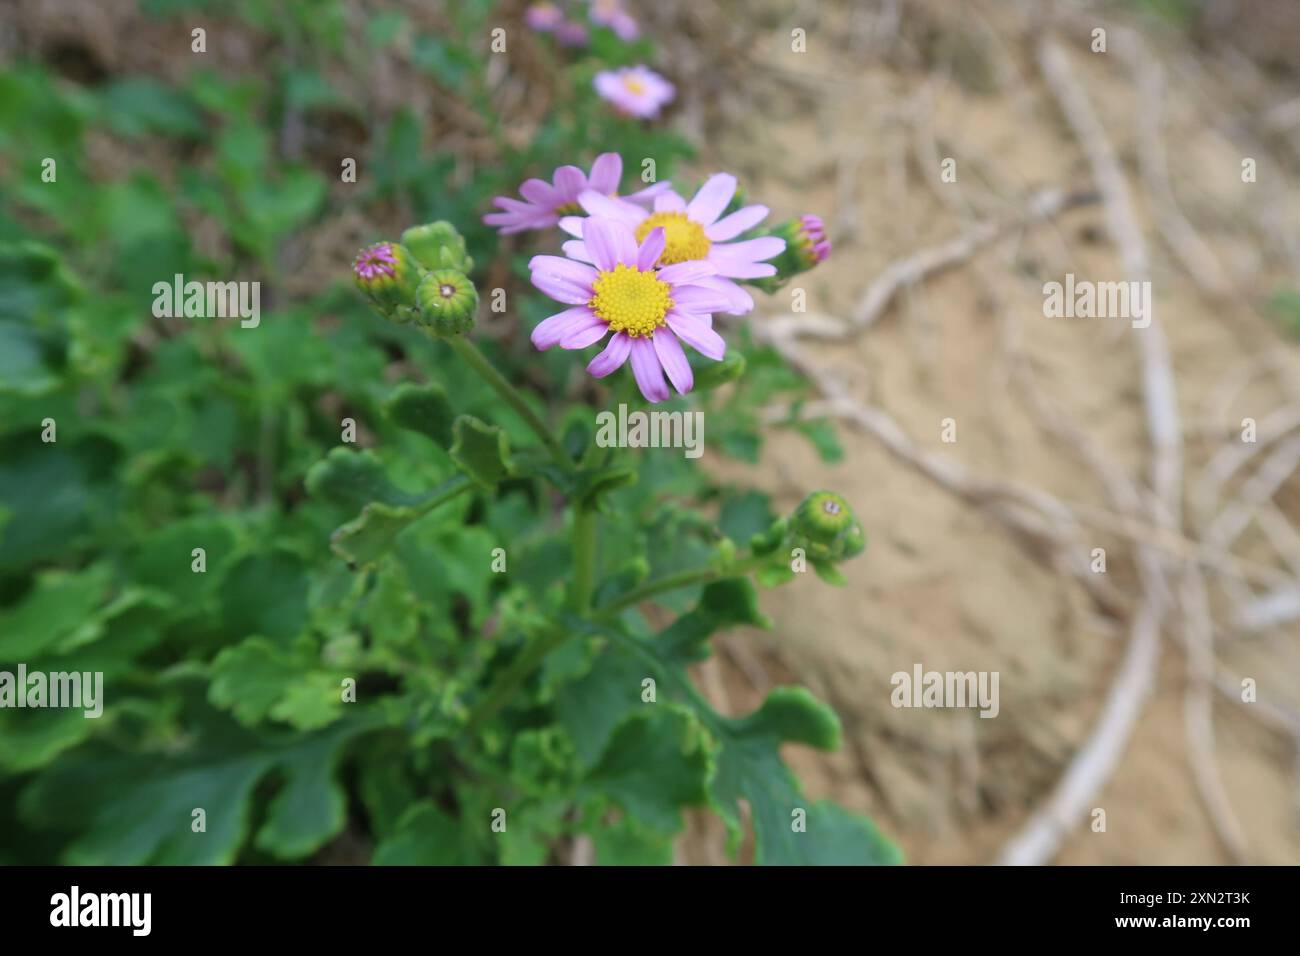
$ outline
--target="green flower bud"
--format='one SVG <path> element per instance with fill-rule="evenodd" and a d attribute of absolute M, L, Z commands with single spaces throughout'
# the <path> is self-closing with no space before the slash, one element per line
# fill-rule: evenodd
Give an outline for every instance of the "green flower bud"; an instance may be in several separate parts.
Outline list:
<path fill-rule="evenodd" d="M 808 496 L 795 510 L 790 521 L 792 545 L 804 547 L 811 563 L 844 561 L 862 552 L 865 547 L 865 535 L 850 506 L 840 495 L 832 492 L 817 492 Z"/>
<path fill-rule="evenodd" d="M 379 312 L 391 320 L 399 322 L 410 321 L 417 291 L 423 272 L 409 252 L 401 244 L 385 241 L 368 246 L 359 253 L 353 264 L 354 278 L 357 286 Z"/>
<path fill-rule="evenodd" d="M 473 259 L 468 256 L 464 239 L 452 225 L 444 220 L 408 228 L 402 235 L 402 242 L 421 265 L 427 270 L 452 269 L 468 274 L 473 269 Z"/>
<path fill-rule="evenodd" d="M 777 268 L 777 275 L 751 281 L 754 285 L 770 293 L 778 290 L 797 274 L 809 270 L 826 259 L 831 253 L 831 243 L 826 234 L 823 221 L 818 216 L 808 214 L 783 222 L 768 230 L 764 234 L 784 239 L 787 245 L 782 253 L 768 261 Z"/>
<path fill-rule="evenodd" d="M 434 334 L 443 337 L 462 334 L 472 328 L 479 300 L 475 286 L 465 274 L 453 269 L 440 269 L 426 274 L 419 286 L 416 297 L 421 323 Z"/>

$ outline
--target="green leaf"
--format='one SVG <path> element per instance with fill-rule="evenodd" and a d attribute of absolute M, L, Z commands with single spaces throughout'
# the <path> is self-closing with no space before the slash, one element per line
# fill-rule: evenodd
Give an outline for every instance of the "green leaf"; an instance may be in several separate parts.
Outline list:
<path fill-rule="evenodd" d="M 604 866 L 663 866 L 671 864 L 673 857 L 673 845 L 671 837 L 640 826 L 631 817 L 625 817 L 615 824 L 600 826 L 589 831 L 595 847 L 596 864 Z"/>
<path fill-rule="evenodd" d="M 666 659 L 679 663 L 687 663 L 706 658 L 709 652 L 707 641 L 710 636 L 719 631 L 739 626 L 771 627 L 771 621 L 758 609 L 757 592 L 748 578 L 730 578 L 708 584 L 704 589 L 696 606 L 689 612 L 680 616 L 656 638 L 656 647 Z"/>
<path fill-rule="evenodd" d="M 514 472 L 507 435 L 500 427 L 491 426 L 472 416 L 462 415 L 457 418 L 453 425 L 454 441 L 450 450 L 451 457 L 462 469 L 482 487 L 490 489 Z"/>
<path fill-rule="evenodd" d="M 223 622 L 228 639 L 236 640 L 253 635 L 261 635 L 283 643 L 300 633 L 307 625 L 309 584 L 307 567 L 297 555 L 283 548 L 249 555 L 230 568 L 220 586 L 218 595 L 223 607 Z"/>
<path fill-rule="evenodd" d="M 366 505 L 358 517 L 337 529 L 331 537 L 331 546 L 333 551 L 354 567 L 361 568 L 369 567 L 392 550 L 399 534 L 437 507 L 454 499 L 473 487 L 472 479 L 459 473 L 431 491 L 418 506 L 394 507 L 378 502 Z"/>
<path fill-rule="evenodd" d="M 274 773 L 280 783 L 257 845 L 278 856 L 305 856 L 336 835 L 342 824 L 338 790 L 331 773 L 346 742 L 373 726 L 373 722 L 357 720 L 280 744 L 262 743 L 227 725 L 211 725 L 180 757 L 166 758 L 154 754 L 124 755 L 101 752 L 55 765 L 42 772 L 20 797 L 20 811 L 28 824 L 77 832 L 61 859 L 73 865 L 209 865 L 234 863 L 249 834 L 252 798 L 261 781 Z M 192 827 L 196 808 L 206 812 L 206 831 L 196 833 Z"/>
<path fill-rule="evenodd" d="M 386 468 L 376 455 L 369 451 L 354 451 L 339 447 L 331 450 L 325 459 L 312 466 L 306 477 L 306 486 L 310 494 L 357 510 L 373 501 L 393 507 L 408 507 L 418 505 L 427 499 L 428 494 L 413 494 L 402 491 L 389 480 Z"/>
<path fill-rule="evenodd" d="M 213 661 L 208 696 L 212 705 L 229 710 L 243 725 L 254 726 L 269 717 L 286 722 L 301 730 L 318 729 L 336 720 L 342 713 L 340 676 L 319 670 L 311 650 L 314 644 L 303 640 L 292 650 L 286 650 L 262 637 L 252 637 L 239 644 L 222 650 Z"/>
<path fill-rule="evenodd" d="M 644 662 L 625 654 L 606 652 L 597 657 L 589 672 L 577 680 L 560 686 L 555 693 L 556 716 L 569 735 L 581 762 L 589 767 L 605 753 L 615 729 L 632 708 L 653 706 L 641 702 L 642 682 L 648 676 Z"/>
<path fill-rule="evenodd" d="M 341 832 L 346 822 L 346 794 L 336 775 L 336 768 L 341 755 L 343 741 L 336 734 L 317 737 L 283 753 L 276 768 L 284 779 L 284 784 L 269 805 L 266 822 L 258 832 L 254 842 L 257 847 L 280 859 L 289 860 L 307 856 L 326 841 Z"/>
<path fill-rule="evenodd" d="M 397 426 L 423 434 L 444 449 L 450 448 L 453 440 L 452 425 L 455 414 L 443 388 L 437 384 L 417 385 L 407 383 L 398 387 L 383 405 L 385 413 Z"/>
<path fill-rule="evenodd" d="M 583 785 L 585 792 L 605 795 L 646 827 L 664 834 L 676 832 L 681 826 L 680 810 L 684 806 L 702 804 L 707 798 L 707 784 L 712 768 L 707 737 L 693 714 L 687 710 L 658 704 L 646 706 L 618 726 L 600 763 L 590 772 Z"/>
<path fill-rule="evenodd" d="M 49 344 L 35 329 L 10 321 L 0 319 L 0 394 L 9 393 L 36 395 L 53 390 L 60 384 L 61 375 Z"/>
<path fill-rule="evenodd" d="M 463 825 L 429 803 L 422 803 L 411 807 L 399 822 L 395 832 L 377 846 L 372 861 L 373 866 L 434 866 L 461 865 L 467 863 L 462 844 Z"/>
<path fill-rule="evenodd" d="M 733 853 L 743 836 L 739 803 L 748 802 L 755 830 L 758 862 L 776 864 L 874 864 L 899 862 L 899 852 L 866 820 L 827 803 L 811 804 L 802 794 L 795 778 L 780 758 L 780 746 L 793 741 L 827 749 L 839 743 L 839 724 L 832 712 L 801 687 L 776 689 L 758 710 L 741 718 L 725 718 L 715 712 L 693 687 L 685 667 L 701 656 L 701 636 L 711 618 L 734 621 L 750 618 L 757 612 L 743 589 L 728 588 L 726 594 L 715 591 L 702 598 L 697 607 L 654 638 L 640 638 L 617 627 L 603 630 L 612 643 L 603 654 L 626 657 L 656 681 L 661 704 L 665 696 L 677 706 L 689 707 L 711 741 L 710 800 L 726 823 Z M 592 721 L 610 719 L 605 710 L 594 710 Z M 612 739 L 605 760 L 617 753 L 618 743 Z M 619 668 L 599 660 L 596 664 L 615 674 Z"/>
<path fill-rule="evenodd" d="M 735 734 L 748 737 L 770 737 L 777 740 L 799 742 L 827 752 L 840 747 L 841 727 L 838 718 L 830 708 L 816 699 L 805 687 L 778 687 L 767 696 L 758 710 L 744 717 L 735 719 L 729 724 Z"/>
<path fill-rule="evenodd" d="M 730 350 L 721 361 L 708 363 L 695 373 L 694 382 L 695 389 L 699 391 L 707 391 L 737 380 L 743 376 L 746 366 L 745 356 L 736 350 Z"/>
<path fill-rule="evenodd" d="M 844 453 L 833 424 L 827 418 L 798 421 L 795 426 L 813 445 L 821 461 L 828 463 L 837 463 L 843 460 Z"/>
<path fill-rule="evenodd" d="M 67 708 L 55 710 L 6 709 L 0 710 L 0 770 L 14 774 L 26 772 L 46 765 L 62 753 L 86 739 L 96 727 L 98 721 L 86 718 L 84 709 Z"/>
<path fill-rule="evenodd" d="M 0 660 L 13 662 L 29 660 L 39 654 L 64 652 L 91 642 L 102 634 L 104 619 L 100 609 L 108 590 L 111 574 L 107 564 L 98 564 L 78 573 L 52 571 L 39 576 L 33 589 L 26 598 L 14 607 L 0 611 Z"/>

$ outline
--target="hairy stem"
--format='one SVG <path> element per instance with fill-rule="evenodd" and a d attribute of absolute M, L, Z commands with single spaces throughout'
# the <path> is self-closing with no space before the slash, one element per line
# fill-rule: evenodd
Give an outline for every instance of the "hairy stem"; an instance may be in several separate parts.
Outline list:
<path fill-rule="evenodd" d="M 767 561 L 767 556 L 752 556 L 734 561 L 723 567 L 708 567 L 675 572 L 649 581 L 597 609 L 596 617 L 606 618 L 657 595 L 685 587 L 746 575 Z"/>
<path fill-rule="evenodd" d="M 549 427 L 525 400 L 522 394 L 493 366 L 476 346 L 467 339 L 458 336 L 447 339 L 452 348 L 462 360 L 472 368 L 505 400 L 537 435 L 546 447 L 558 465 L 567 470 L 572 470 L 573 462 Z"/>
<path fill-rule="evenodd" d="M 598 517 L 596 511 L 577 504 L 574 509 L 573 524 L 573 566 L 568 601 L 570 608 L 579 614 L 584 614 L 589 610 L 594 587 L 596 555 L 596 534 Z"/>
<path fill-rule="evenodd" d="M 466 732 L 472 735 L 501 710 L 518 691 L 547 655 L 567 641 L 574 634 L 563 627 L 538 635 L 511 663 L 489 691 L 487 695 L 471 712 Z"/>

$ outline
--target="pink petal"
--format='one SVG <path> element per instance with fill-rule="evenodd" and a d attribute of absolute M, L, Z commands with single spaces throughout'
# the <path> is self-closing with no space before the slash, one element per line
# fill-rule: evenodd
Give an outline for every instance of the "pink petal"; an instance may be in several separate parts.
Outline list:
<path fill-rule="evenodd" d="M 630 228 L 622 223 L 592 216 L 584 225 L 583 239 L 595 265 L 600 271 L 612 271 L 618 263 L 632 265 L 636 263 L 637 251 L 635 239 Z"/>
<path fill-rule="evenodd" d="M 727 298 L 729 306 L 725 309 L 714 310 L 736 315 L 743 315 L 753 310 L 755 301 L 745 289 L 730 279 L 715 276 L 695 280 L 693 284 L 699 286 L 715 290 Z"/>
<path fill-rule="evenodd" d="M 495 204 L 509 211 L 524 213 L 528 213 L 538 211 L 536 205 L 515 199 L 511 197 L 499 196 L 493 199 Z"/>
<path fill-rule="evenodd" d="M 718 271 L 720 276 L 736 279 L 762 278 L 776 275 L 776 267 L 769 263 L 740 261 L 742 262 L 727 262 L 719 263 Z"/>
<path fill-rule="evenodd" d="M 583 288 L 567 280 L 549 273 L 541 272 L 533 272 L 530 278 L 533 285 L 548 296 L 559 302 L 572 305 L 584 305 L 591 299 L 592 295 L 590 288 Z"/>
<path fill-rule="evenodd" d="M 768 215 L 770 209 L 763 205 L 752 205 L 743 208 L 721 219 L 709 226 L 705 230 L 706 237 L 715 242 L 720 242 L 731 239 L 756 225 Z"/>
<path fill-rule="evenodd" d="M 592 259 L 585 243 L 579 239 L 567 240 L 562 244 L 562 248 L 566 256 L 572 259 L 590 263 Z"/>
<path fill-rule="evenodd" d="M 559 227 L 568 234 L 577 238 L 582 238 L 582 223 L 586 217 L 575 216 L 571 215 L 560 218 L 558 222 Z"/>
<path fill-rule="evenodd" d="M 585 190 L 577 198 L 578 203 L 591 215 L 622 222 L 635 226 L 649 215 L 646 211 L 623 200 L 615 199 L 592 190 Z"/>
<path fill-rule="evenodd" d="M 732 304 L 732 298 L 719 290 L 697 285 L 678 285 L 673 288 L 671 296 L 675 306 L 686 312 L 697 314 L 726 311 Z"/>
<path fill-rule="evenodd" d="M 641 393 L 648 401 L 655 403 L 666 400 L 671 394 L 663 378 L 662 367 L 652 343 L 644 337 L 636 337 L 631 341 L 630 360 L 634 376 Z"/>
<path fill-rule="evenodd" d="M 550 184 L 540 179 L 532 178 L 520 185 L 519 193 L 531 202 L 543 207 L 552 208 L 558 204 L 557 200 L 558 196 L 556 189 Z"/>
<path fill-rule="evenodd" d="M 627 200 L 640 203 L 650 200 L 671 188 L 671 181 L 661 181 L 650 185 L 642 189 L 622 197 Z"/>
<path fill-rule="evenodd" d="M 599 274 L 590 265 L 564 257 L 544 255 L 536 255 L 529 262 L 529 267 L 532 272 L 540 272 L 563 279 L 589 290 Z"/>
<path fill-rule="evenodd" d="M 614 244 L 615 240 L 610 236 L 614 228 L 609 221 L 592 217 L 583 224 L 583 241 L 594 265 L 602 272 L 613 270 L 617 262 Z"/>
<path fill-rule="evenodd" d="M 608 323 L 599 317 L 589 313 L 590 321 L 585 324 L 577 324 L 567 328 L 559 344 L 563 349 L 575 350 L 584 348 L 594 343 L 602 338 L 608 330 Z"/>
<path fill-rule="evenodd" d="M 659 270 L 659 277 L 663 280 L 673 284 L 689 284 L 699 279 L 717 274 L 718 268 L 706 260 L 690 260 L 670 265 Z"/>
<path fill-rule="evenodd" d="M 716 263 L 727 262 L 755 262 L 769 259 L 780 254 L 785 248 L 785 240 L 774 236 L 766 236 L 744 241 L 714 245 L 710 251 L 710 260 Z"/>
<path fill-rule="evenodd" d="M 684 395 L 693 388 L 693 373 L 688 360 L 677 338 L 672 332 L 662 329 L 653 334 L 652 341 L 657 355 L 670 381 L 679 393 Z"/>
<path fill-rule="evenodd" d="M 698 317 L 672 309 L 665 316 L 668 327 L 683 341 L 706 357 L 715 360 L 721 360 L 725 354 L 725 341 Z"/>
<path fill-rule="evenodd" d="M 704 226 L 712 225 L 735 194 L 737 183 L 735 176 L 725 173 L 719 173 L 710 177 L 687 206 L 686 211 L 688 218 Z"/>
<path fill-rule="evenodd" d="M 685 200 L 679 195 L 674 192 L 668 192 L 656 197 L 654 203 L 654 212 L 680 212 L 685 210 L 686 206 Z"/>
<path fill-rule="evenodd" d="M 531 341 L 538 350 L 546 350 L 560 343 L 561 339 L 574 327 L 580 327 L 590 322 L 594 316 L 587 307 L 582 306 L 568 309 L 544 319 L 532 332 Z"/>
<path fill-rule="evenodd" d="M 632 339 L 623 332 L 617 332 L 610 340 L 605 349 L 588 364 L 587 371 L 596 378 L 604 378 L 622 366 L 626 361 L 631 350 Z"/>
<path fill-rule="evenodd" d="M 655 227 L 649 233 L 637 251 L 636 264 L 637 268 L 642 271 L 647 271 L 653 268 L 662 254 L 666 244 L 665 231 L 662 227 Z"/>
<path fill-rule="evenodd" d="M 598 156 L 594 162 L 588 180 L 588 188 L 604 194 L 612 194 L 617 191 L 622 175 L 622 161 L 620 155 L 614 152 L 608 152 Z"/>
<path fill-rule="evenodd" d="M 570 165 L 566 165 L 557 169 L 554 176 L 554 182 L 562 204 L 576 201 L 578 196 L 586 187 L 587 183 L 586 176 L 580 168 Z"/>

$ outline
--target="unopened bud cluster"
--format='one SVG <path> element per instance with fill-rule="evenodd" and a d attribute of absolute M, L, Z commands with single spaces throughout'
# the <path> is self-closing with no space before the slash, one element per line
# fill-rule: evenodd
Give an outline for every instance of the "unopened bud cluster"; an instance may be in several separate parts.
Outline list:
<path fill-rule="evenodd" d="M 478 292 L 468 275 L 474 262 L 468 255 L 463 237 L 448 222 L 440 221 L 406 229 L 399 242 L 385 241 L 368 246 L 359 253 L 353 264 L 354 279 L 358 287 L 377 310 L 388 319 L 400 324 L 416 323 L 435 336 L 445 337 L 463 334 L 472 328 L 478 305 Z"/>

